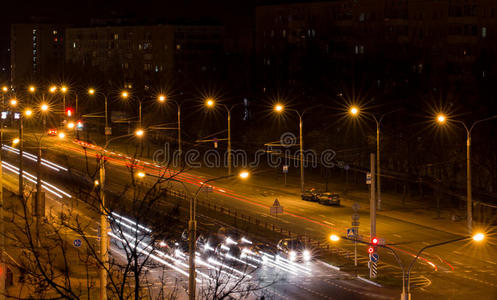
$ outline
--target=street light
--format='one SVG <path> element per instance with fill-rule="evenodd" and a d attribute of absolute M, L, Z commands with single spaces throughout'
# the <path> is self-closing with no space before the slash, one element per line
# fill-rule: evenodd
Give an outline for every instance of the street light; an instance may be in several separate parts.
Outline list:
<path fill-rule="evenodd" d="M 32 94 L 36 91 L 36 87 L 34 85 L 30 85 L 28 88 L 28 91 Z"/>
<path fill-rule="evenodd" d="M 8 92 L 8 87 L 6 86 L 2 86 L 2 90 L 4 93 Z"/>
<path fill-rule="evenodd" d="M 16 99 L 11 99 L 10 101 L 10 105 L 14 107 L 16 106 L 18 102 L 17 101 Z"/>
<path fill-rule="evenodd" d="M 228 143 L 227 147 L 228 165 L 228 175 L 231 175 L 232 171 L 232 161 L 231 140 L 231 112 L 235 106 L 242 104 L 240 102 L 229 107 L 224 104 L 220 104 L 226 109 L 227 113 L 228 133 L 228 139 L 227 137 Z M 205 101 L 205 105 L 209 108 L 214 108 L 216 103 L 214 99 L 209 97 Z"/>
<path fill-rule="evenodd" d="M 480 232 L 479 232 L 471 236 L 466 236 L 434 244 L 428 245 L 420 249 L 410 263 L 406 273 L 405 267 L 401 260 L 396 251 L 387 245 L 377 244 L 373 244 L 374 241 L 368 242 L 356 239 L 352 239 L 344 236 L 340 237 L 337 237 L 335 241 L 342 239 L 352 241 L 363 244 L 368 245 L 371 247 L 379 247 L 384 248 L 390 251 L 396 259 L 402 271 L 402 289 L 401 300 L 411 300 L 410 289 L 410 272 L 414 264 L 424 250 L 448 244 L 466 240 L 472 240 L 478 243 L 485 239 L 485 234 Z M 330 237 L 330 238 L 335 235 L 331 235 Z M 406 290 L 406 284 L 407 286 L 407 293 Z"/>
<path fill-rule="evenodd" d="M 49 106 L 47 104 L 43 103 L 40 107 L 42 111 L 46 112 L 47 110 L 48 112 Z"/>
<path fill-rule="evenodd" d="M 58 135 L 60 139 L 66 138 L 64 137 L 66 136 L 64 132 L 60 132 Z"/>
<path fill-rule="evenodd" d="M 140 137 L 144 135 L 144 130 L 140 129 L 138 129 L 135 131 L 135 135 L 139 137 Z"/>
<path fill-rule="evenodd" d="M 340 240 L 340 237 L 338 235 L 334 234 L 333 234 L 331 235 L 330 236 L 330 240 L 334 242 L 336 242 Z"/>
<path fill-rule="evenodd" d="M 123 138 L 132 136 L 132 134 L 125 135 L 116 137 L 106 140 L 104 147 L 100 147 L 100 153 L 98 156 L 99 180 L 94 181 L 94 186 L 99 186 L 100 206 L 100 230 L 101 234 L 100 243 L 100 249 L 101 263 L 99 272 L 100 282 L 100 291 L 99 300 L 107 300 L 107 293 L 106 289 L 107 283 L 107 272 L 109 272 L 108 243 L 108 220 L 105 207 L 106 203 L 105 190 L 106 177 L 105 172 L 105 165 L 106 161 L 105 157 L 105 153 L 108 146 L 112 141 Z M 141 135 L 136 134 L 134 135 L 140 137 Z M 94 142 L 95 145 L 98 144 Z"/>
<path fill-rule="evenodd" d="M 108 118 L 108 98 L 107 94 L 101 92 L 97 92 L 94 88 L 89 88 L 88 90 L 88 94 L 92 96 L 98 94 L 100 94 L 104 96 L 104 102 L 105 110 L 104 108 L 105 114 L 105 128 L 104 130 L 106 144 L 108 141 L 108 136 L 111 135 L 111 127 L 109 127 Z"/>
<path fill-rule="evenodd" d="M 302 113 L 294 109 L 288 109 L 288 110 L 296 112 L 299 118 L 299 140 L 300 156 L 300 167 L 301 187 L 301 191 L 303 194 L 304 190 L 304 169 L 303 158 L 304 154 L 303 149 L 303 122 L 302 118 L 305 113 L 309 108 L 302 110 Z M 283 113 L 286 108 L 281 104 L 277 104 L 274 106 L 274 110 L 278 113 Z"/>
<path fill-rule="evenodd" d="M 195 267 L 196 237 L 196 205 L 199 192 L 202 190 L 203 186 L 209 182 L 217 181 L 223 179 L 234 177 L 234 175 L 228 175 L 215 178 L 209 179 L 203 182 L 195 193 L 194 197 L 190 198 L 190 219 L 188 224 L 189 234 L 189 283 L 188 287 L 190 300 L 195 300 L 196 288 L 196 271 Z M 244 180 L 250 177 L 249 172 L 247 171 L 241 171 L 238 175 L 239 178 Z"/>
<path fill-rule="evenodd" d="M 30 117 L 32 115 L 33 111 L 30 109 L 28 108 L 24 110 L 24 114 L 25 116 Z"/>
<path fill-rule="evenodd" d="M 351 108 L 349 110 L 350 114 L 354 116 L 358 115 L 359 113 L 359 108 L 356 106 L 351 106 Z"/>
<path fill-rule="evenodd" d="M 57 86 L 53 85 L 49 87 L 49 92 L 53 94 L 56 93 L 57 89 Z"/>
<path fill-rule="evenodd" d="M 138 98 L 139 106 L 139 127 L 142 127 L 142 103 L 141 99 Z M 123 90 L 121 93 L 121 98 L 126 99 L 128 99 L 130 97 L 130 93 L 126 90 Z"/>
<path fill-rule="evenodd" d="M 364 111 L 364 113 L 372 117 L 376 124 L 376 169 L 377 203 L 377 210 L 381 210 L 381 178 L 380 155 L 380 133 L 381 125 L 382 121 L 385 116 L 399 110 L 392 110 L 394 111 L 387 112 L 379 116 L 379 119 L 375 114 Z M 349 109 L 349 114 L 353 117 L 359 117 L 361 113 L 360 107 L 355 105 L 351 105 Z"/>
<path fill-rule="evenodd" d="M 167 96 L 163 94 L 159 94 L 157 98 L 158 101 L 162 103 L 166 102 L 166 101 L 175 103 L 177 107 L 177 120 L 178 148 L 180 163 L 182 162 L 182 146 L 181 127 L 181 104 L 174 100 L 170 100 Z"/>
<path fill-rule="evenodd" d="M 467 169 L 466 167 L 467 176 L 466 180 L 467 192 L 467 223 L 468 231 L 470 234 L 473 232 L 472 227 L 473 219 L 472 214 L 472 207 L 473 203 L 472 198 L 472 185 L 471 162 L 471 136 L 472 132 L 476 125 L 480 124 L 480 123 L 492 120 L 497 119 L 497 115 L 492 116 L 484 119 L 478 120 L 474 122 L 468 127 L 464 121 L 448 118 L 445 114 L 439 113 L 436 117 L 437 122 L 442 125 L 444 125 L 450 122 L 454 122 L 462 125 L 466 131 L 467 136 L 466 143 L 466 161 Z"/>

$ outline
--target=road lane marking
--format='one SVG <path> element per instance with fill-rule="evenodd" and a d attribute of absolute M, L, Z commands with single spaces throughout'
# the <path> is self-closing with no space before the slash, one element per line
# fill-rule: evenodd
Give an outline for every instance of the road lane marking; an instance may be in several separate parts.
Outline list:
<path fill-rule="evenodd" d="M 332 223 L 327 221 L 324 221 L 322 222 L 332 226 L 334 226 L 336 225 Z"/>

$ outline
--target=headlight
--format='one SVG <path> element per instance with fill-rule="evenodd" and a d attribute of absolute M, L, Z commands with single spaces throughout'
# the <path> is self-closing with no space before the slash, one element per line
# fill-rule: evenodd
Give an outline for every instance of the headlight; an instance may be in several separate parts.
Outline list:
<path fill-rule="evenodd" d="M 311 259 L 311 254 L 309 250 L 304 250 L 303 253 L 303 257 L 304 261 L 310 261 Z"/>
<path fill-rule="evenodd" d="M 297 255 L 295 251 L 290 251 L 289 254 L 289 260 L 292 261 L 292 262 L 296 260 Z"/>

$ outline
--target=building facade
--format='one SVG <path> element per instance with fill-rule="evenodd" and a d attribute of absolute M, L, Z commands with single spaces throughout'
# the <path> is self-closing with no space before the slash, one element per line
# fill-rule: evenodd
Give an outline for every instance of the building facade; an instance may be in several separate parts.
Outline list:
<path fill-rule="evenodd" d="M 32 82 L 51 79 L 54 75 L 63 73 L 64 65 L 64 29 L 62 26 L 46 24 L 13 24 L 11 27 L 10 68 L 10 72 L 11 82 L 16 89 Z"/>
<path fill-rule="evenodd" d="M 219 26 L 190 26 L 168 25 L 154 25 L 152 26 L 122 26 L 79 28 L 70 28 L 66 29 L 65 58 L 67 64 L 95 68 L 104 73 L 118 72 L 123 80 L 146 85 L 158 77 L 179 75 L 184 76 L 213 73 L 217 71 L 217 63 L 223 52 L 223 28 Z"/>
<path fill-rule="evenodd" d="M 261 6 L 256 9 L 256 40 L 257 62 L 261 73 L 265 75 L 265 81 L 283 81 L 302 80 L 301 74 L 310 74 L 302 71 L 308 66 L 337 75 L 350 73 L 358 65 L 366 61 L 369 68 L 374 68 L 385 77 L 391 76 L 399 78 L 399 74 L 421 74 L 429 80 L 440 78 L 448 78 L 450 83 L 459 85 L 487 77 L 496 71 L 494 59 L 497 54 L 497 1 L 489 0 L 339 0 L 333 1 Z"/>

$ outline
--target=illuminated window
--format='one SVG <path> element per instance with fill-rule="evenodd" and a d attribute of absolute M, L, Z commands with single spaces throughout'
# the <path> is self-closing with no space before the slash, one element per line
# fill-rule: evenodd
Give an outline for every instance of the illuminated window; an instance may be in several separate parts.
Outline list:
<path fill-rule="evenodd" d="M 57 35 L 58 31 L 57 33 L 57 30 L 53 30 L 53 35 Z"/>
<path fill-rule="evenodd" d="M 114 37 L 113 35 L 114 39 L 114 40 L 118 40 L 119 36 L 117 33 L 114 33 Z"/>
<path fill-rule="evenodd" d="M 481 33 L 482 37 L 482 38 L 486 38 L 487 34 L 487 29 L 486 27 L 482 27 Z"/>
<path fill-rule="evenodd" d="M 181 45 L 179 44 L 176 45 L 176 50 L 180 50 L 181 49 Z"/>

